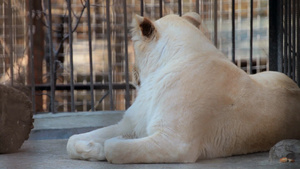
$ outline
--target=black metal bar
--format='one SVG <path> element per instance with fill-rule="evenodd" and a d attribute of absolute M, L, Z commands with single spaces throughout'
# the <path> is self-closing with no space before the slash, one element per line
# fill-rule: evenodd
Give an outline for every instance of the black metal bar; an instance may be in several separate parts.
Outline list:
<path fill-rule="evenodd" d="M 53 48 L 52 35 L 52 21 L 51 4 L 51 0 L 48 0 L 48 22 L 49 20 L 48 24 L 49 42 L 49 49 L 50 67 L 50 74 L 51 92 L 51 96 L 50 103 L 51 101 L 50 108 L 53 113 L 55 113 L 56 112 L 55 107 L 55 80 L 54 75 L 55 67 L 54 60 L 52 52 Z"/>
<path fill-rule="evenodd" d="M 114 104 L 113 95 L 112 80 L 113 82 L 112 75 L 112 61 L 111 44 L 111 37 L 110 32 L 111 34 L 110 19 L 110 0 L 106 0 L 106 15 L 107 33 L 107 40 L 108 48 L 107 46 L 108 52 L 108 59 L 109 71 L 108 75 L 109 83 L 109 87 L 110 103 L 110 109 L 113 110 L 114 110 Z"/>
<path fill-rule="evenodd" d="M 278 16 L 276 20 L 277 20 L 277 27 L 278 31 L 277 33 L 278 43 L 277 47 L 278 53 L 277 58 L 279 59 L 277 60 L 278 70 L 279 72 L 283 72 L 283 55 L 284 51 L 283 37 L 284 33 L 283 24 L 283 1 L 281 0 L 277 0 L 277 16 Z"/>
<path fill-rule="evenodd" d="M 235 63 L 235 0 L 232 0 L 232 62 Z"/>
<path fill-rule="evenodd" d="M 252 69 L 253 69 L 252 65 L 253 57 L 253 0 L 251 0 L 250 3 L 250 58 L 249 62 L 250 61 L 249 66 L 250 68 L 250 72 L 248 73 L 252 74 Z"/>
<path fill-rule="evenodd" d="M 196 0 L 196 13 L 200 14 L 200 7 L 199 0 Z"/>
<path fill-rule="evenodd" d="M 291 0 L 289 0 L 288 5 L 289 5 L 288 8 L 289 12 L 287 13 L 289 13 L 288 20 L 288 37 L 289 35 L 288 39 L 289 43 L 288 46 L 289 44 L 288 53 L 288 76 L 291 77 L 291 53 L 292 55 L 291 50 L 292 52 L 291 47 L 292 46 L 291 39 L 292 38 L 291 33 L 292 32 L 291 29 L 292 26 L 291 23 L 292 25 L 291 20 L 291 12 L 292 14 L 291 7 Z"/>
<path fill-rule="evenodd" d="M 182 0 L 178 0 L 178 12 L 179 16 L 182 16 Z"/>
<path fill-rule="evenodd" d="M 144 16 L 144 0 L 140 0 L 140 13 L 141 11 L 140 15 L 143 16 Z"/>
<path fill-rule="evenodd" d="M 297 81 L 299 88 L 300 86 L 300 53 L 299 55 L 300 51 L 300 10 L 299 12 L 300 8 L 300 4 L 297 0 Z"/>
<path fill-rule="evenodd" d="M 109 90 L 110 86 L 110 84 L 108 83 L 94 83 L 94 84 L 93 88 L 99 90 Z M 48 91 L 51 90 L 51 86 L 48 84 L 36 84 L 35 86 L 35 90 L 40 91 L 44 90 Z M 74 89 L 77 90 L 90 90 L 91 88 L 92 87 L 88 84 L 74 84 Z M 122 90 L 126 89 L 127 85 L 126 83 L 115 83 L 117 84 L 112 84 L 112 89 L 117 90 Z M 57 84 L 56 89 L 57 90 L 70 90 L 70 88 L 71 88 L 69 84 Z M 135 87 L 133 85 L 129 84 L 129 89 L 135 89 Z M 30 87 L 32 86 L 28 86 L 26 87 Z"/>
<path fill-rule="evenodd" d="M 292 75 L 292 77 L 295 82 L 296 78 L 296 75 L 295 77 L 296 73 L 296 8 L 297 10 L 296 5 L 296 1 L 298 0 L 293 0 L 293 52 L 292 50 L 293 54 L 293 60 L 292 58 L 293 62 L 292 69 L 293 70 Z"/>
<path fill-rule="evenodd" d="M 129 84 L 129 75 L 128 52 L 128 36 L 127 32 L 128 28 L 127 23 L 127 5 L 126 0 L 123 1 L 124 21 L 124 34 L 125 56 L 125 80 L 126 84 L 125 95 L 125 105 L 126 109 L 130 107 L 130 101 Z"/>
<path fill-rule="evenodd" d="M 269 70 L 272 71 L 278 71 L 278 67 L 279 65 L 277 64 L 278 60 L 278 52 L 277 48 L 279 41 L 278 36 L 277 36 L 279 32 L 278 28 L 277 19 L 278 19 L 277 16 L 278 12 L 279 12 L 277 7 L 278 5 L 278 0 L 274 0 L 269 2 Z"/>
<path fill-rule="evenodd" d="M 163 6 L 162 8 L 163 5 L 162 0 L 159 0 L 159 9 L 160 19 L 163 15 Z"/>
<path fill-rule="evenodd" d="M 279 7 L 279 2 L 277 2 L 281 0 L 275 0 L 269 2 L 269 70 L 274 71 L 279 71 L 279 67 L 278 63 L 280 52 L 278 49 L 280 46 L 280 36 L 278 36 L 282 23 L 278 23 L 281 21 L 279 17 L 280 17 L 279 11 L 281 11 L 281 9 L 277 7 Z"/>
<path fill-rule="evenodd" d="M 30 69 L 31 77 L 30 81 L 31 93 L 33 114 L 37 113 L 36 112 L 35 91 L 35 75 L 33 59 L 34 59 L 33 50 L 33 30 L 32 13 L 32 5 L 33 0 L 29 0 L 28 6 L 29 12 L 29 32 L 30 50 L 29 58 Z"/>
<path fill-rule="evenodd" d="M 287 39 L 288 36 L 287 33 L 288 28 L 287 30 L 288 24 L 287 25 L 288 21 L 288 9 L 287 11 L 288 5 L 288 0 L 285 0 L 285 7 L 284 5 L 285 13 L 285 17 L 284 24 L 285 22 L 284 26 L 285 24 L 284 29 L 284 54 L 283 58 L 284 64 L 283 69 L 285 74 L 287 74 L 287 65 L 288 67 L 287 62 L 288 49 L 287 44 L 288 46 Z"/>
<path fill-rule="evenodd" d="M 90 87 L 91 91 L 90 89 L 91 97 L 91 110 L 94 111 L 94 88 L 93 71 L 93 65 L 92 48 L 92 44 L 91 27 L 90 10 L 90 0 L 87 0 L 87 11 L 88 25 L 88 29 L 89 45 L 89 57 L 90 73 Z"/>
<path fill-rule="evenodd" d="M 69 40 L 70 56 L 70 67 L 71 71 L 70 72 L 70 76 L 71 80 L 70 81 L 71 97 L 71 111 L 73 112 L 75 111 L 74 98 L 74 82 L 73 69 L 74 71 L 73 66 L 73 42 L 72 25 L 72 19 L 71 14 L 72 16 L 71 5 L 71 0 L 68 0 L 67 2 L 68 10 L 69 14 L 68 12 L 68 18 L 69 22 L 68 20 L 69 33 L 68 31 L 69 35 Z"/>
<path fill-rule="evenodd" d="M 13 32 L 12 34 L 13 28 L 13 19 L 12 19 L 13 17 L 11 1 L 8 1 L 8 11 L 10 12 L 8 12 L 11 16 L 9 18 L 10 25 L 8 26 L 10 26 L 9 33 L 9 42 L 10 48 L 9 46 L 10 52 L 9 50 L 10 54 L 10 70 L 11 86 L 15 85 L 14 84 L 14 75 L 13 66 L 14 62 L 13 57 L 13 46 L 14 48 L 13 39 Z"/>
<path fill-rule="evenodd" d="M 219 0 L 214 0 L 214 44 L 217 48 L 218 46 L 218 24 L 217 26 L 218 20 L 218 5 L 217 1 Z"/>

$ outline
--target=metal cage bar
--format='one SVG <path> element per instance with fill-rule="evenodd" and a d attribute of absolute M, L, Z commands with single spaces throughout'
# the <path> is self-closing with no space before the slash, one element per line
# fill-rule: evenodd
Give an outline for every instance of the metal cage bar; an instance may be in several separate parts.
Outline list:
<path fill-rule="evenodd" d="M 94 83 L 94 89 L 105 90 L 109 90 L 110 86 L 110 84 L 108 83 Z M 90 85 L 88 84 L 74 84 L 74 89 L 77 90 L 90 90 Z M 51 86 L 50 86 L 47 84 L 36 84 L 35 89 L 39 91 L 46 90 L 51 90 Z M 124 90 L 126 88 L 126 84 L 122 83 L 121 84 L 117 83 L 113 84 L 112 85 L 112 89 L 117 90 Z M 70 85 L 68 84 L 60 84 L 56 85 L 56 90 L 70 90 Z M 129 84 L 129 89 L 135 89 L 135 87 L 133 85 Z"/>
<path fill-rule="evenodd" d="M 277 12 L 282 11 L 279 9 L 283 6 L 280 6 L 282 2 L 279 0 L 275 0 L 269 4 L 269 50 L 269 70 L 274 71 L 279 71 L 279 68 L 282 67 L 278 65 L 278 63 L 282 54 L 282 49 L 280 37 L 282 37 L 282 35 L 280 31 L 282 27 L 282 26 L 280 23 L 282 16 Z"/>
<path fill-rule="evenodd" d="M 199 0 L 196 0 L 196 13 L 198 13 L 199 15 L 200 11 L 200 5 Z"/>
<path fill-rule="evenodd" d="M 162 17 L 163 17 L 163 1 L 161 0 L 159 0 L 159 16 Z M 126 1 L 127 0 L 125 0 L 125 1 Z"/>
<path fill-rule="evenodd" d="M 250 72 L 248 73 L 252 74 L 253 72 L 253 62 L 252 64 L 253 58 L 253 0 L 251 0 L 250 3 L 250 51 L 249 66 L 249 70 Z"/>
<path fill-rule="evenodd" d="M 278 19 L 277 25 L 278 23 L 278 38 L 279 42 L 278 47 L 278 59 L 277 63 L 278 67 L 278 71 L 283 72 L 283 68 L 284 56 L 283 58 L 284 50 L 284 42 L 283 44 L 284 39 L 283 32 L 284 28 L 283 21 L 284 17 L 283 16 L 283 1 L 279 0 L 278 1 L 278 5 L 277 9 L 278 15 L 277 21 Z"/>
<path fill-rule="evenodd" d="M 29 51 L 30 49 L 29 57 L 32 59 L 29 59 L 30 68 L 31 78 L 30 77 L 31 96 L 33 113 L 35 114 L 36 112 L 35 92 L 35 78 L 34 73 L 35 75 L 34 67 L 33 58 L 34 60 L 33 49 L 33 27 L 32 16 L 33 18 L 32 11 L 33 0 L 29 0 L 28 6 L 29 14 L 29 35 L 30 33 L 29 37 L 30 45 Z"/>
<path fill-rule="evenodd" d="M 91 110 L 93 111 L 95 110 L 94 105 L 94 87 L 93 70 L 93 65 L 92 48 L 92 41 L 91 30 L 90 7 L 90 0 L 88 0 L 86 1 L 87 9 L 88 26 L 88 33 L 89 49 L 89 58 L 90 74 L 90 86 L 91 102 Z"/>
<path fill-rule="evenodd" d="M 296 68 L 297 66 L 297 81 L 299 87 L 300 85 L 300 53 L 299 55 L 300 51 L 300 10 L 299 12 L 300 8 L 300 4 L 297 0 L 297 11 L 296 9 L 297 13 L 297 61 L 296 66 L 297 64 Z"/>
<path fill-rule="evenodd" d="M 218 46 L 218 0 L 214 0 L 214 44 L 217 48 Z"/>
<path fill-rule="evenodd" d="M 51 86 L 51 99 L 50 112 L 56 113 L 55 104 L 55 82 L 56 80 L 54 75 L 55 69 L 55 64 L 52 52 L 53 48 L 52 35 L 52 21 L 51 4 L 51 0 L 48 0 L 48 18 L 49 24 L 48 24 L 49 42 L 49 50 L 50 66 L 50 70 L 51 76 L 50 74 Z"/>
<path fill-rule="evenodd" d="M 235 63 L 235 0 L 232 0 L 232 16 L 231 14 L 232 20 L 232 38 L 231 36 L 232 44 L 232 62 Z"/>
<path fill-rule="evenodd" d="M 288 42 L 287 44 L 288 38 L 287 32 L 288 24 L 288 0 L 285 0 L 285 3 L 284 7 L 285 13 L 284 28 L 284 34 L 283 32 L 284 38 L 284 54 L 283 58 L 284 64 L 284 69 L 283 69 L 285 74 L 287 74 L 287 69 L 288 63 L 287 61 L 288 57 L 287 59 L 288 53 Z"/>
<path fill-rule="evenodd" d="M 140 0 L 140 15 L 143 16 L 144 16 L 144 0 Z"/>
<path fill-rule="evenodd" d="M 179 16 L 182 16 L 182 0 L 178 0 L 178 12 Z"/>
<path fill-rule="evenodd" d="M 295 77 L 296 73 L 296 8 L 297 10 L 296 5 L 296 0 L 293 0 L 293 40 L 292 38 L 293 42 L 293 51 L 292 49 L 293 56 L 292 61 L 293 59 L 292 72 L 292 78 L 295 82 L 296 78 L 296 75 Z"/>
<path fill-rule="evenodd" d="M 287 28 L 288 32 L 287 34 L 288 36 L 288 59 L 287 57 L 288 61 L 288 72 L 287 74 L 290 78 L 291 76 L 291 58 L 292 52 L 291 45 L 292 47 L 291 38 L 292 40 L 291 32 L 292 34 L 291 27 L 292 27 L 291 22 L 292 24 L 291 19 L 291 12 L 292 14 L 291 7 L 291 0 L 288 0 L 288 30 Z"/>
<path fill-rule="evenodd" d="M 108 59 L 109 71 L 108 75 L 109 83 L 109 87 L 110 105 L 110 109 L 113 110 L 114 110 L 113 90 L 112 84 L 113 79 L 112 74 L 112 61 L 111 44 L 111 36 L 110 17 L 110 0 L 106 0 L 106 14 L 107 38 Z"/>
<path fill-rule="evenodd" d="M 9 34 L 9 45 L 10 61 L 10 70 L 11 86 L 15 85 L 14 84 L 14 75 L 13 66 L 14 62 L 13 55 L 14 51 L 13 47 L 14 49 L 13 40 L 13 14 L 11 1 L 8 1 L 8 13 L 12 16 L 10 17 L 9 18 L 9 23 L 10 21 L 9 26 L 10 27 Z"/>
<path fill-rule="evenodd" d="M 70 67 L 71 71 L 70 72 L 70 76 L 71 80 L 70 81 L 71 97 L 71 111 L 73 112 L 75 111 L 74 98 L 74 78 L 73 71 L 74 73 L 73 62 L 73 42 L 72 25 L 72 17 L 71 4 L 71 0 L 69 0 L 67 1 L 68 11 L 68 18 L 69 20 L 68 25 L 69 29 L 68 31 L 69 41 L 69 45 L 70 51 L 69 49 L 70 55 Z"/>
<path fill-rule="evenodd" d="M 124 0 L 123 3 L 124 20 L 124 37 L 125 53 L 125 85 L 126 85 L 125 90 L 125 105 L 126 109 L 130 107 L 130 98 L 129 87 L 130 89 L 129 82 L 129 72 L 128 49 L 128 36 L 127 32 L 128 28 L 127 23 L 127 5 L 126 0 Z"/>

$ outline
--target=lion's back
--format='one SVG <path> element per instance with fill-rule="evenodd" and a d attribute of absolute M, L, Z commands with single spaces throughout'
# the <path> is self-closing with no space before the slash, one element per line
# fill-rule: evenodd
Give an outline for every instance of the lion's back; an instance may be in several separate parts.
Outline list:
<path fill-rule="evenodd" d="M 252 79 L 256 81 L 258 83 L 266 87 L 271 88 L 278 88 L 295 89 L 299 89 L 298 85 L 291 79 L 283 73 L 271 71 L 266 71 L 268 72 L 263 72 L 255 74 L 256 75 L 251 75 Z"/>

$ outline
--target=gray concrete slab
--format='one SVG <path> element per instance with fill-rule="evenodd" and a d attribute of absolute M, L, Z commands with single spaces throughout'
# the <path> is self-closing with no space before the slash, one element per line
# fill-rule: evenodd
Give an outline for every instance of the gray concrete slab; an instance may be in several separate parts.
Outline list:
<path fill-rule="evenodd" d="M 33 130 L 65 129 L 76 128 L 97 127 L 102 127 L 114 124 L 121 120 L 123 116 L 124 112 L 125 111 L 96 111 L 94 112 L 69 112 L 53 114 L 54 113 L 41 114 L 37 114 L 33 116 L 34 120 L 34 128 Z"/>
<path fill-rule="evenodd" d="M 287 169 L 294 168 L 300 168 L 300 159 L 296 160 L 296 162 L 292 163 L 280 163 L 276 160 L 271 162 L 269 161 L 267 152 L 263 153 L 258 153 L 246 155 L 229 157 L 227 158 L 221 158 L 210 160 L 206 160 L 200 161 L 196 163 L 190 164 L 136 164 L 118 165 L 107 163 L 108 162 L 91 161 L 73 160 L 68 158 L 65 147 L 66 147 L 67 140 L 30 140 L 25 142 L 19 152 L 11 154 L 0 154 L 0 169 L 188 169 L 211 168 L 220 168 L 225 169 L 240 168 L 244 169 L 251 168 L 263 168 L 265 169 L 270 168 L 274 169 L 279 168 Z"/>
<path fill-rule="evenodd" d="M 124 111 L 98 111 L 94 112 L 71 112 L 52 114 L 54 113 L 40 114 L 34 115 L 34 129 L 31 131 L 29 139 L 32 140 L 58 139 L 67 139 L 72 135 L 87 132 L 99 128 L 115 124 L 123 118 Z"/>

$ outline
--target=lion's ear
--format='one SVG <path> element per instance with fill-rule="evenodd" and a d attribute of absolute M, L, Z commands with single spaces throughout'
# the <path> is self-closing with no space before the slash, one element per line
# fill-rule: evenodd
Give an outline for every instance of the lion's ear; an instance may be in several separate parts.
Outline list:
<path fill-rule="evenodd" d="M 136 26 L 138 26 L 143 36 L 147 37 L 148 38 L 149 38 L 155 34 L 155 27 L 153 23 L 147 18 L 137 15 L 135 15 L 135 22 Z"/>
<path fill-rule="evenodd" d="M 194 12 L 189 12 L 185 14 L 181 17 L 183 18 L 190 22 L 191 23 L 198 28 L 199 28 L 199 27 L 201 24 L 201 18 L 199 14 Z"/>

